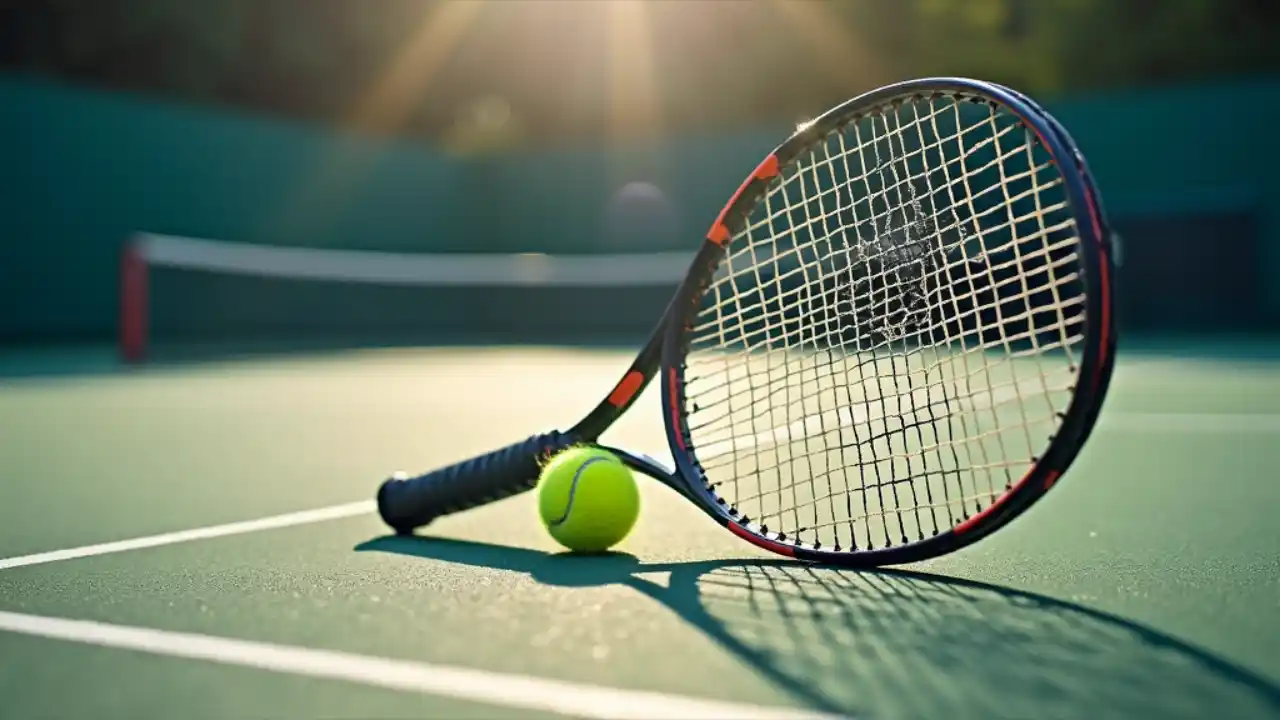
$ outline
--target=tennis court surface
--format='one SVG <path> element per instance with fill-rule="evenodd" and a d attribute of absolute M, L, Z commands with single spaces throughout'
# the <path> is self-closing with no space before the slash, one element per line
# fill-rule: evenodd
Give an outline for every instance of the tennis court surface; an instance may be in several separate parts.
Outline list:
<path fill-rule="evenodd" d="M 963 553 L 919 565 L 876 572 L 846 572 L 779 561 L 733 538 L 656 483 L 644 483 L 645 511 L 634 535 L 612 557 L 580 558 L 561 554 L 537 524 L 529 496 L 441 520 L 414 539 L 391 539 L 373 511 L 372 492 L 389 470 L 423 470 L 576 418 L 629 362 L 631 352 L 550 348 L 457 348 L 329 352 L 123 369 L 106 349 L 8 352 L 0 356 L 0 685 L 5 717 L 258 718 L 854 716 L 860 718 L 1280 718 L 1280 482 L 1280 347 L 1124 347 L 1111 396 L 1088 448 L 1058 489 L 1014 525 Z M 617 444 L 665 457 L 656 396 L 649 392 L 610 434 Z"/>

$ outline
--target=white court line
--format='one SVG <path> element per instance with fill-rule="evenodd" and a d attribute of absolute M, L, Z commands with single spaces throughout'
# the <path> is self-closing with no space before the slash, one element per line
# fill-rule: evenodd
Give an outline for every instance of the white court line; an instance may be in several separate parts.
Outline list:
<path fill-rule="evenodd" d="M 336 680 L 400 691 L 421 693 L 528 711 L 546 711 L 576 717 L 618 720 L 649 720 L 653 718 L 685 718 L 691 720 L 739 720 L 773 718 L 781 720 L 815 720 L 838 717 L 808 711 L 729 703 L 651 692 L 634 691 L 369 656 L 95 622 L 4 612 L 0 612 L 0 631 L 169 657 L 198 660 L 313 678 Z"/>
<path fill-rule="evenodd" d="M 250 520 L 86 546 L 0 559 L 0 571 L 14 568 L 116 553 L 186 542 L 315 523 L 367 514 L 377 509 L 374 500 L 367 500 Z"/>

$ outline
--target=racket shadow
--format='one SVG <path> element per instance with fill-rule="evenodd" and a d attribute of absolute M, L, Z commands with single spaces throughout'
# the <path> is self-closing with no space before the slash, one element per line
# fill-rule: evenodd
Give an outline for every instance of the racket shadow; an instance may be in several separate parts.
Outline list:
<path fill-rule="evenodd" d="M 538 582 L 564 586 L 623 585 L 650 597 L 757 671 L 765 679 L 813 709 L 865 717 L 1098 718 L 1280 717 L 1280 687 L 1263 677 L 1176 638 L 1122 618 L 1039 595 L 956 578 L 898 570 L 854 572 L 777 560 L 721 560 L 681 563 L 643 563 L 631 555 L 572 556 L 490 544 L 418 536 L 378 538 L 358 545 L 355 550 L 393 553 L 444 562 L 525 573 Z M 636 574 L 670 573 L 666 585 Z"/>

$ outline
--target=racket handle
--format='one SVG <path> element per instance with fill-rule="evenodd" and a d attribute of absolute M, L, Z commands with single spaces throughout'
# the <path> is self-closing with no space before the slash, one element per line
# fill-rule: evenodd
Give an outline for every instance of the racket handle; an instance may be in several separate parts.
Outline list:
<path fill-rule="evenodd" d="M 441 516 L 484 505 L 530 490 L 536 486 L 542 462 L 548 457 L 572 445 L 571 436 L 558 432 L 532 436 L 519 442 L 413 478 L 393 477 L 382 484 L 377 494 L 377 507 L 384 522 L 400 534 L 407 534 Z"/>

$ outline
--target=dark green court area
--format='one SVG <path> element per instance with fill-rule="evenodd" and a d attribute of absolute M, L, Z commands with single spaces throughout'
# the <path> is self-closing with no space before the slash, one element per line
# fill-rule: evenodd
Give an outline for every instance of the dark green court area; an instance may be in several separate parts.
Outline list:
<path fill-rule="evenodd" d="M 710 700 L 770 713 L 788 708 L 859 717 L 1272 717 L 1280 713 L 1280 606 L 1280 532 L 1274 520 L 1280 494 L 1273 472 L 1280 458 L 1280 364 L 1267 349 L 1186 355 L 1155 348 L 1124 355 L 1098 433 L 1060 488 L 1015 525 L 965 552 L 923 565 L 865 573 L 817 568 L 766 557 L 726 534 L 658 484 L 644 484 L 644 518 L 615 556 L 565 556 L 539 527 L 530 496 L 441 520 L 417 539 L 391 538 L 374 514 L 358 507 L 335 518 L 15 566 L 0 565 L 0 626 L 0 692 L 14 717 L 266 717 L 287 706 L 297 716 L 358 717 L 558 715 L 543 705 L 549 679 L 610 692 L 651 691 L 681 703 Z M 343 352 L 119 369 L 106 351 L 14 351 L 0 363 L 0 557 L 11 559 L 367 501 L 387 470 L 429 468 L 577 415 L 627 362 L 626 351 L 441 349 Z M 337 677 L 272 658 L 279 649 L 285 659 L 321 650 L 407 663 L 434 679 L 451 668 L 484 672 L 475 690 L 451 698 L 416 680 L 388 688 L 370 660 L 343 660 Z M 656 396 L 651 391 L 612 434 L 618 444 L 663 455 Z M 212 658 L 185 656 L 195 637 L 256 644 Z M 600 717 L 632 696 L 605 696 L 599 703 L 566 713 Z M 43 619 L 97 621 L 51 638 Z M 117 625 L 144 631 L 141 649 L 111 634 Z M 507 681 L 513 677 L 544 683 L 526 698 Z M 363 683 L 347 669 L 375 672 Z"/>
<path fill-rule="evenodd" d="M 381 478 L 392 469 L 422 470 L 573 419 L 625 368 L 630 352 L 547 348 L 475 348 L 325 352 L 121 368 L 106 349 L 11 351 L 0 357 L 0 692 L 8 717 L 162 718 L 295 717 L 623 717 L 616 708 L 665 717 L 801 710 L 863 718 L 1272 718 L 1280 716 L 1280 482 L 1280 351 L 1258 346 L 1145 345 L 1125 348 L 1098 431 L 1058 489 L 1007 529 L 959 554 L 916 566 L 861 573 L 813 567 L 769 557 L 733 538 L 656 483 L 645 483 L 641 523 L 616 555 L 588 558 L 564 555 L 538 525 L 532 497 L 520 497 L 440 521 L 414 539 L 391 538 L 367 503 Z M 616 444 L 665 456 L 657 398 L 650 392 L 610 435 Z M 186 538 L 177 533 L 337 506 L 336 516 Z M 156 536 L 167 540 L 61 559 L 38 554 Z M 567 693 L 576 705 L 556 707 L 553 698 Z"/>

